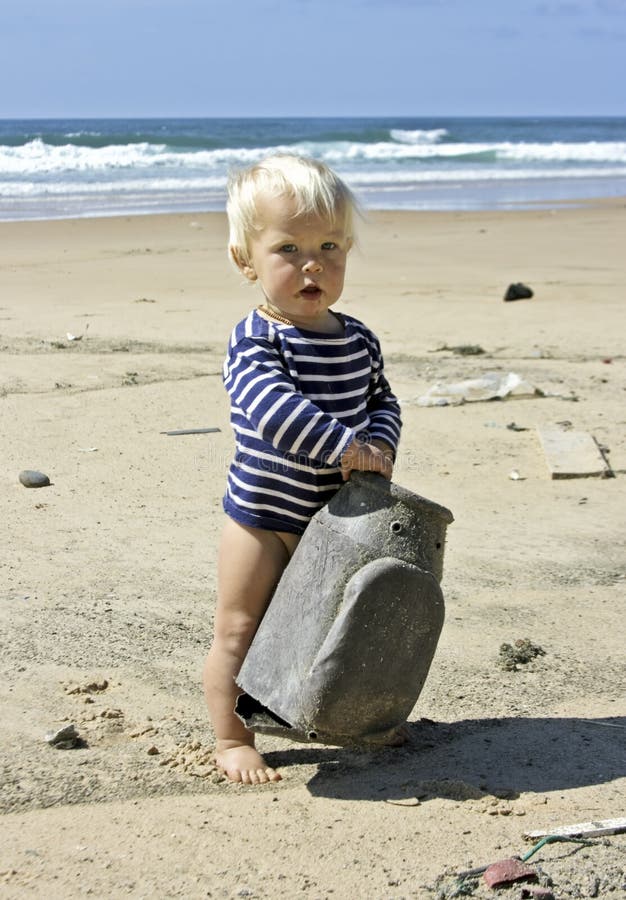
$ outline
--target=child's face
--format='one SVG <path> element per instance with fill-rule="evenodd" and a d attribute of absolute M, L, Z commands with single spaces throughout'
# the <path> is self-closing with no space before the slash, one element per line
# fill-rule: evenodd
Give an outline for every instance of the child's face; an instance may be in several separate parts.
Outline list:
<path fill-rule="evenodd" d="M 333 223 L 316 215 L 296 215 L 295 199 L 287 197 L 275 198 L 261 196 L 257 203 L 257 213 L 261 228 L 252 235 L 249 241 L 249 264 L 238 263 L 242 271 L 250 280 L 258 280 L 270 308 L 288 318 L 297 325 L 310 328 L 321 325 L 328 316 L 328 310 L 340 297 L 343 287 L 347 255 L 352 242 L 346 235 L 342 220 Z"/>

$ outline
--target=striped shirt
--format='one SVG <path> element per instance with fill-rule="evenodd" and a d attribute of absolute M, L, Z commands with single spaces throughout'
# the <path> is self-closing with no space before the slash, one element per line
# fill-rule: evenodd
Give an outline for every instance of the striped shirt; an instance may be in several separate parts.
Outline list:
<path fill-rule="evenodd" d="M 255 310 L 233 329 L 224 366 L 224 383 L 231 400 L 231 420 L 237 449 L 229 471 L 224 507 L 226 513 L 241 524 L 264 529 L 301 534 L 311 518 L 342 485 L 340 462 L 342 454 L 356 436 L 366 440 L 381 439 L 396 451 L 401 429 L 400 407 L 385 378 L 379 341 L 367 327 L 351 316 L 341 315 L 344 331 L 340 336 L 300 330 L 290 325 L 267 320 Z"/>

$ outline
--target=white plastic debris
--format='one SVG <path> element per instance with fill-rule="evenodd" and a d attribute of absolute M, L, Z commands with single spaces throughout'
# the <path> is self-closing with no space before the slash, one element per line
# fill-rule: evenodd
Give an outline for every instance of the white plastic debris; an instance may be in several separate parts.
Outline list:
<path fill-rule="evenodd" d="M 83 334 L 75 335 L 69 332 L 66 332 L 67 340 L 71 342 L 77 341 L 81 341 L 86 335 L 89 328 L 89 323 L 87 323 L 84 330 Z"/>
<path fill-rule="evenodd" d="M 419 406 L 436 406 L 459 405 L 466 402 L 486 401 L 496 399 L 542 396 L 542 391 L 525 380 L 518 374 L 511 372 L 505 374 L 496 372 L 488 372 L 478 378 L 470 379 L 455 383 L 436 383 L 423 395 L 415 401 Z"/>

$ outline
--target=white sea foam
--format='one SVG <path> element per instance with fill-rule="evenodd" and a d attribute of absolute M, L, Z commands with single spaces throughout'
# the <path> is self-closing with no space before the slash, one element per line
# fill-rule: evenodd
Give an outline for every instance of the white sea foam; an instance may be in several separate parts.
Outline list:
<path fill-rule="evenodd" d="M 593 162 L 605 162 L 609 163 L 626 162 L 626 142 L 593 142 L 580 143 L 564 143 L 556 142 L 547 144 L 541 143 L 507 143 L 495 145 L 499 159 L 520 161 L 518 160 Z"/>
<path fill-rule="evenodd" d="M 0 197 L 64 196 L 69 195 L 81 196 L 102 195 L 109 193 L 121 194 L 139 192 L 170 192 L 216 190 L 225 190 L 228 178 L 224 177 L 170 178 L 126 179 L 122 181 L 96 181 L 84 182 L 67 180 L 51 182 L 29 181 L 0 181 Z"/>
<path fill-rule="evenodd" d="M 269 153 L 268 148 L 230 148 L 181 152 L 171 151 L 165 144 L 134 143 L 122 145 L 109 145 L 97 148 L 87 147 L 70 144 L 55 146 L 47 144 L 38 138 L 18 147 L 0 145 L 0 174 L 36 174 L 81 171 L 99 172 L 109 169 L 143 169 L 153 167 L 191 168 L 209 169 L 227 165 L 255 163 Z M 292 148 L 285 146 L 271 148 L 271 152 L 287 152 Z"/>
<path fill-rule="evenodd" d="M 481 168 L 438 170 L 417 170 L 392 173 L 384 172 L 360 172 L 346 177 L 352 187 L 393 187 L 397 185 L 414 185 L 431 183 L 494 182 L 503 181 L 512 182 L 518 180 L 554 180 L 559 178 L 568 179 L 587 179 L 626 178 L 626 170 L 622 168 L 595 168 L 589 167 L 545 170 L 528 168 L 506 169 L 493 167 L 489 168 Z"/>
<path fill-rule="evenodd" d="M 132 123 L 122 132 L 119 122 L 91 131 L 93 122 L 61 123 L 60 127 L 42 127 L 38 138 L 32 139 L 33 129 L 7 131 L 7 145 L 0 144 L 0 218 L 28 218 L 194 209 L 224 209 L 227 175 L 233 167 L 249 165 L 274 152 L 294 152 L 313 156 L 330 163 L 363 198 L 364 205 L 374 208 L 386 204 L 400 208 L 448 208 L 522 202 L 524 198 L 606 196 L 626 193 L 626 139 L 614 123 L 577 123 L 575 127 L 527 123 L 521 128 L 503 123 L 463 122 L 439 128 L 404 128 L 412 123 L 398 119 L 398 128 L 383 127 L 383 139 L 373 144 L 361 139 L 362 129 L 342 128 L 346 141 L 319 139 L 331 130 L 302 126 L 240 128 L 238 138 L 227 128 L 212 123 L 180 132 L 168 125 L 147 130 L 142 123 Z M 241 147 L 255 133 L 259 146 Z M 265 138 L 276 141 L 273 146 L 263 146 Z M 230 144 L 220 149 L 214 146 L 219 141 Z M 464 136 L 462 141 L 452 139 L 455 132 Z M 524 136 L 524 141 L 511 140 L 512 135 Z M 290 143 L 290 133 L 299 137 Z"/>
<path fill-rule="evenodd" d="M 448 131 L 443 128 L 428 130 L 413 130 L 393 129 L 389 132 L 392 140 L 402 143 L 413 144 L 425 144 L 436 143 L 440 141 L 448 135 Z"/>
<path fill-rule="evenodd" d="M 416 185 L 453 183 L 500 182 L 553 180 L 560 177 L 574 180 L 589 179 L 626 178 L 626 171 L 622 168 L 605 168 L 591 167 L 562 170 L 547 170 L 527 168 L 507 169 L 490 167 L 480 168 L 441 170 L 417 170 L 393 172 L 379 171 L 344 173 L 346 181 L 355 189 L 378 189 L 383 190 Z M 226 176 L 188 178 L 183 176 L 176 178 L 126 179 L 122 181 L 105 180 L 94 182 L 66 181 L 45 182 L 35 181 L 14 181 L 0 180 L 0 200 L 64 197 L 69 198 L 105 197 L 110 194 L 120 197 L 133 194 L 158 195 L 208 192 L 225 194 L 227 180 Z"/>
<path fill-rule="evenodd" d="M 540 143 L 439 143 L 432 136 L 435 132 L 423 132 L 431 135 L 431 139 L 422 141 L 362 143 L 356 142 L 302 143 L 272 147 L 236 148 L 190 151 L 176 151 L 163 144 L 135 143 L 94 148 L 69 144 L 54 146 L 37 139 L 20 146 L 0 146 L 0 177 L 54 176 L 69 172 L 102 174 L 109 170 L 133 170 L 140 172 L 152 169 L 173 171 L 183 169 L 188 171 L 225 174 L 229 167 L 254 163 L 270 153 L 291 152 L 313 155 L 335 166 L 347 166 L 352 169 L 360 163 L 388 164 L 425 161 L 456 163 L 460 166 L 483 159 L 484 163 L 573 164 L 626 164 L 626 142 Z"/>
<path fill-rule="evenodd" d="M 381 142 L 369 144 L 337 144 L 324 150 L 321 155 L 326 159 L 337 164 L 358 159 L 384 161 L 419 159 L 469 160 L 473 157 L 491 157 L 494 161 L 563 162 L 626 163 L 626 142 L 605 142 L 537 144 L 525 143 L 458 143 L 436 144 L 392 144 Z"/>

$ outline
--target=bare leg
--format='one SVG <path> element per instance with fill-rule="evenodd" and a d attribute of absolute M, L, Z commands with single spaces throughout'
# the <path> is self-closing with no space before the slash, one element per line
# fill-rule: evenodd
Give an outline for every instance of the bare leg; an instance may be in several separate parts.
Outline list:
<path fill-rule="evenodd" d="M 214 629 L 214 640 L 206 661 L 204 671 L 204 690 L 216 738 L 216 762 L 231 781 L 249 784 L 257 784 L 280 780 L 281 776 L 265 762 L 254 746 L 254 736 L 234 712 L 236 698 L 241 692 L 234 681 L 278 581 L 298 541 L 298 536 L 245 527 L 227 518 L 221 538 L 218 560 L 218 595 Z"/>

